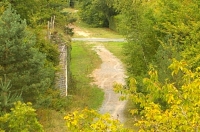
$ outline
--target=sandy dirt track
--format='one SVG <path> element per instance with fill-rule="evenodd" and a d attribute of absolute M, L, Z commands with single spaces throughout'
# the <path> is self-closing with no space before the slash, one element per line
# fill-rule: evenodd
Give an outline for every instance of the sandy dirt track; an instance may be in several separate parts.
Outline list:
<path fill-rule="evenodd" d="M 101 46 L 100 42 L 104 42 L 111 41 L 109 37 L 109 39 L 104 38 L 103 41 L 99 41 L 99 39 L 97 39 L 91 38 L 90 33 L 84 31 L 80 29 L 82 28 L 76 27 L 74 25 L 74 32 L 80 36 L 87 37 L 85 38 L 72 38 L 72 41 L 81 41 L 85 41 L 86 38 L 88 42 L 89 41 L 93 41 L 88 43 L 96 44 L 93 48 L 102 60 L 102 63 L 99 69 L 95 69 L 90 76 L 94 77 L 94 82 L 92 82 L 102 89 L 105 93 L 104 101 L 100 109 L 99 108 L 99 112 L 103 114 L 106 113 L 110 113 L 113 118 L 118 119 L 121 123 L 125 122 L 124 114 L 124 110 L 126 103 L 126 101 L 119 101 L 119 99 L 120 95 L 115 93 L 113 90 L 113 86 L 114 82 L 125 84 L 125 75 L 124 73 L 125 71 L 121 62 L 118 58 L 117 58 L 109 51 L 102 45 Z M 112 41 L 124 41 L 124 39 L 119 39 L 113 38 Z M 99 43 L 94 43 L 97 42 Z"/>
<path fill-rule="evenodd" d="M 125 107 L 126 101 L 119 101 L 119 97 L 120 95 L 115 93 L 113 90 L 113 83 L 115 82 L 123 84 L 125 84 L 125 82 L 124 77 L 125 79 L 124 69 L 119 59 L 117 58 L 103 46 L 101 45 L 96 45 L 94 48 L 94 49 L 102 60 L 102 63 L 100 68 L 93 71 L 92 76 L 93 76 L 95 81 L 94 83 L 104 90 L 105 94 L 105 96 L 103 104 L 99 111 L 103 114 L 104 113 L 110 113 L 114 119 L 117 119 L 121 121 L 121 122 L 125 122 L 125 119 L 123 113 Z"/>

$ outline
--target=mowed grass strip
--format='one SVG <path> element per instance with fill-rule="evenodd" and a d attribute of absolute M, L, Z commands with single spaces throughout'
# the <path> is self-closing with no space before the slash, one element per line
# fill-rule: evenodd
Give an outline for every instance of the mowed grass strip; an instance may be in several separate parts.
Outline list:
<path fill-rule="evenodd" d="M 76 83 L 75 89 L 71 89 L 71 91 L 75 93 L 75 94 L 71 96 L 74 96 L 74 100 L 75 102 L 73 106 L 73 108 L 81 108 L 88 107 L 94 109 L 98 109 L 101 105 L 103 101 L 104 97 L 104 95 L 103 91 L 96 86 L 95 85 L 91 85 L 91 82 L 93 82 L 93 80 L 90 76 L 89 78 L 89 74 L 91 74 L 94 69 L 98 68 L 101 63 L 101 59 L 98 56 L 95 51 L 92 50 L 92 45 L 89 45 L 83 42 L 72 42 L 71 61 L 71 69 L 72 75 L 75 81 L 75 85 Z"/>

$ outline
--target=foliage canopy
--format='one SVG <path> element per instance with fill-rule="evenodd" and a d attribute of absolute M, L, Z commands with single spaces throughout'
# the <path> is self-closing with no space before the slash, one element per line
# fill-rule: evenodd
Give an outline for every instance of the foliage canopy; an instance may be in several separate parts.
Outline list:
<path fill-rule="evenodd" d="M 23 96 L 26 101 L 33 101 L 38 94 L 50 86 L 50 83 L 52 71 L 45 66 L 45 59 L 46 61 L 45 55 L 38 51 L 38 49 L 34 48 L 36 41 L 34 35 L 27 29 L 25 20 L 21 20 L 20 16 L 9 6 L 3 14 L 0 19 L 0 44 L 1 42 L 0 49 L 0 75 L 6 75 L 8 79 L 12 81 L 12 85 L 11 92 L 23 92 Z M 31 98 L 28 97 L 32 94 Z"/>
<path fill-rule="evenodd" d="M 12 108 L 10 113 L 5 114 L 2 116 L 0 116 L 0 131 L 6 131 L 23 132 L 27 132 L 27 131 L 31 132 L 35 132 L 35 131 L 39 132 L 43 132 L 43 128 L 42 126 L 37 120 L 36 114 L 34 109 L 32 108 L 31 103 L 27 103 L 27 104 L 19 102 L 16 102 L 14 108 Z"/>

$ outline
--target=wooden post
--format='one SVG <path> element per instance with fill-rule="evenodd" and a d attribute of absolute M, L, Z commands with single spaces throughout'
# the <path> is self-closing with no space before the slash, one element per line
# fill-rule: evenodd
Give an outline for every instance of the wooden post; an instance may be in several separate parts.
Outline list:
<path fill-rule="evenodd" d="M 51 16 L 50 28 L 52 28 L 53 18 Z"/>
<path fill-rule="evenodd" d="M 65 73 L 66 71 L 65 75 L 66 79 L 65 77 L 66 81 L 65 79 L 66 83 L 65 81 L 66 85 L 66 96 L 68 96 L 68 65 L 67 67 L 68 62 L 67 57 L 68 57 L 67 48 L 69 47 L 65 46 Z"/>
<path fill-rule="evenodd" d="M 47 29 L 47 37 L 50 41 L 50 24 L 48 20 Z"/>
<path fill-rule="evenodd" d="M 55 14 L 53 17 L 52 25 L 52 29 L 54 29 L 55 19 Z"/>

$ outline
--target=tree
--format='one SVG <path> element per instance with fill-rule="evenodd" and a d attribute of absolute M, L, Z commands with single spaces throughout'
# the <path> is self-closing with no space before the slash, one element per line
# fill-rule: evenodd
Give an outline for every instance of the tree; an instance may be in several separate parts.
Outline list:
<path fill-rule="evenodd" d="M 133 0 L 115 0 L 114 7 L 120 12 L 121 18 L 119 27 L 121 32 L 126 35 L 128 42 L 124 49 L 126 58 L 127 68 L 129 76 L 137 78 L 138 81 L 142 82 L 141 78 L 146 77 L 150 65 L 154 65 L 160 76 L 160 81 L 165 82 L 166 76 L 170 81 L 174 79 L 170 74 L 171 71 L 168 68 L 172 61 L 172 58 L 176 58 L 178 60 L 185 59 L 191 66 L 194 70 L 199 64 L 199 55 L 197 54 L 200 50 L 199 45 L 199 26 L 197 26 L 199 22 L 200 16 L 198 10 L 199 6 L 199 2 L 195 0 L 190 1 L 186 0 L 182 1 L 164 0 L 151 1 L 139 0 L 131 1 Z M 141 83 L 138 83 L 140 89 L 142 89 Z"/>
<path fill-rule="evenodd" d="M 177 94 L 182 94 L 182 87 L 189 84 L 183 81 L 186 77 L 185 73 L 198 73 L 199 57 L 198 53 L 200 49 L 199 44 L 199 23 L 200 15 L 198 11 L 200 3 L 195 0 L 185 0 L 181 1 L 165 0 L 148 1 L 138 0 L 133 1 L 131 0 L 116 0 L 115 5 L 122 16 L 121 25 L 123 32 L 127 37 L 129 44 L 125 46 L 125 54 L 127 58 L 127 64 L 129 75 L 137 80 L 130 80 L 129 93 L 134 96 L 133 102 L 137 102 L 138 108 L 142 111 L 143 120 L 139 121 L 138 125 L 144 128 L 144 131 L 155 131 L 160 124 L 162 128 L 166 115 L 162 114 L 168 110 L 174 110 L 168 101 L 169 98 L 173 99 L 175 95 L 165 95 L 170 86 L 173 87 L 170 92 L 170 93 L 177 92 L 172 90 L 174 88 L 180 92 Z M 172 69 L 168 68 L 174 58 L 178 60 L 183 60 L 188 63 L 189 72 L 178 72 L 175 74 L 171 75 Z M 174 114 L 180 116 L 176 122 L 172 120 L 173 124 L 168 124 L 168 126 L 175 125 L 177 128 L 182 122 L 185 126 L 185 121 L 179 118 L 184 118 L 182 111 L 175 111 L 178 112 Z M 148 78 L 147 72 L 150 68 L 150 80 L 141 78 Z M 188 128 L 191 124 L 191 129 L 186 131 L 193 131 L 192 124 L 187 123 Z M 165 126 L 166 129 L 158 129 L 161 131 L 171 130 Z M 198 125 L 198 115 L 197 119 L 192 117 Z M 160 117 L 152 116 L 160 113 L 161 113 Z M 180 70 L 184 69 L 179 64 Z M 194 102 L 198 102 L 198 98 L 195 99 Z M 187 111 L 185 112 L 189 115 L 191 114 Z M 178 96 L 182 99 L 184 97 Z M 187 89 L 191 89 L 189 86 Z M 167 119 L 168 122 L 171 119 Z M 192 87 L 195 89 L 196 86 Z M 181 129 L 177 131 L 182 131 Z"/>
<path fill-rule="evenodd" d="M 30 103 L 24 104 L 26 103 L 16 102 L 14 106 L 14 108 L 12 108 L 10 113 L 5 114 L 2 116 L 0 116 L 0 131 L 6 131 L 23 132 L 42 132 L 44 131 L 42 125 L 38 122 L 35 111 L 32 107 L 32 104 Z"/>
<path fill-rule="evenodd" d="M 128 41 L 128 45 L 125 45 L 124 49 L 125 53 L 128 70 L 130 76 L 139 76 L 144 77 L 144 76 L 148 70 L 148 67 L 150 63 L 154 60 L 154 56 L 159 46 L 159 42 L 156 38 L 156 32 L 154 32 L 154 25 L 156 24 L 156 20 L 154 19 L 154 15 L 152 11 L 152 6 L 151 4 L 155 2 L 145 2 L 128 0 L 126 1 L 121 1 L 115 0 L 115 4 L 114 5 L 120 13 L 121 15 L 121 19 L 119 24 L 118 27 L 121 33 L 123 33 L 126 37 Z M 139 67 L 134 66 L 139 64 Z"/>
<path fill-rule="evenodd" d="M 181 84 L 177 85 L 180 80 L 171 83 L 165 82 L 164 84 L 158 81 L 159 77 L 156 70 L 152 69 L 149 73 L 149 78 L 144 78 L 143 82 L 147 89 L 149 93 L 143 93 L 138 91 L 136 87 L 136 83 L 137 83 L 135 79 L 131 79 L 128 90 L 127 88 L 125 91 L 121 85 L 116 85 L 116 91 L 126 93 L 124 95 L 125 99 L 127 95 L 134 102 L 139 104 L 144 109 L 140 110 L 136 109 L 129 110 L 133 115 L 138 114 L 141 116 L 141 119 L 138 119 L 134 124 L 139 127 L 139 132 L 162 131 L 191 131 L 191 132 L 199 130 L 200 117 L 199 113 L 200 107 L 199 108 L 200 103 L 200 99 L 199 94 L 200 94 L 199 85 L 200 87 L 199 71 L 200 67 L 196 68 L 194 72 L 189 69 L 187 64 L 185 61 L 181 61 L 173 60 L 173 62 L 170 66 L 170 69 L 172 69 L 172 76 L 176 76 L 178 74 L 182 73 L 184 74 L 181 79 Z M 165 103 L 165 105 L 161 104 L 158 99 Z"/>
<path fill-rule="evenodd" d="M 11 91 L 14 93 L 19 91 L 23 91 L 22 96 L 26 101 L 31 101 L 35 100 L 37 94 L 43 91 L 50 86 L 50 80 L 52 79 L 53 73 L 48 67 L 45 67 L 45 56 L 41 53 L 34 47 L 35 43 L 35 38 L 33 34 L 29 32 L 26 26 L 26 20 L 21 20 L 19 15 L 17 15 L 15 11 L 9 6 L 4 12 L 0 19 L 0 72 L 1 78 L 5 73 L 8 79 L 12 81 L 12 86 Z"/>
<path fill-rule="evenodd" d="M 85 1 L 80 1 L 80 10 L 81 8 L 79 15 L 80 13 L 80 18 L 85 22 L 95 27 L 109 27 L 109 23 L 112 16 L 116 15 L 117 13 L 114 8 L 111 0 L 89 0 Z"/>
<path fill-rule="evenodd" d="M 110 115 L 108 114 L 106 114 L 102 115 L 98 113 L 98 112 L 94 110 L 85 109 L 80 111 L 78 110 L 77 110 L 72 113 L 67 114 L 64 118 L 66 120 L 66 124 L 68 129 L 68 131 L 72 132 L 77 131 L 86 131 L 95 132 L 97 131 L 102 132 L 106 131 L 119 132 L 124 132 L 131 131 L 127 129 L 123 127 L 123 126 L 118 120 L 112 119 Z"/>
<path fill-rule="evenodd" d="M 108 25 L 108 21 L 107 23 L 105 15 L 101 12 L 99 12 L 93 4 L 92 0 L 88 0 L 86 1 L 81 1 L 80 4 L 80 8 L 79 15 L 82 21 L 94 27 L 100 27 Z"/>
<path fill-rule="evenodd" d="M 19 15 L 20 13 L 20 15 L 22 19 L 26 19 L 27 24 L 32 27 L 34 28 L 39 25 L 42 24 L 46 23 L 47 20 L 53 15 L 57 14 L 62 11 L 62 10 L 66 5 L 67 7 L 67 1 L 59 0 L 40 0 L 38 3 L 38 0 L 30 0 L 32 1 L 26 0 L 3 0 L 0 4 L 6 5 L 11 4 L 13 8 L 14 9 L 16 10 Z"/>
<path fill-rule="evenodd" d="M 6 74 L 4 78 L 5 79 L 0 80 L 0 111 L 3 112 L 3 113 L 0 113 L 0 115 L 4 113 L 9 111 L 11 107 L 12 107 L 14 102 L 19 101 L 21 99 L 21 95 L 20 93 L 16 93 L 11 95 L 11 91 L 10 90 L 12 86 L 11 85 L 11 81 L 6 79 Z"/>

